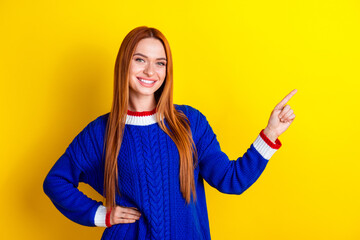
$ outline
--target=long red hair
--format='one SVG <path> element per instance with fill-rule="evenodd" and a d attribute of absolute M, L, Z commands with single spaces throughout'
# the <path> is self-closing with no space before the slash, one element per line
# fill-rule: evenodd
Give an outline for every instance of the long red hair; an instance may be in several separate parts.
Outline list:
<path fill-rule="evenodd" d="M 173 104 L 173 67 L 171 51 L 167 39 L 158 29 L 141 26 L 130 31 L 125 37 L 121 45 L 116 59 L 114 75 L 114 86 L 112 107 L 108 118 L 104 144 L 105 154 L 104 191 L 103 195 L 106 203 L 106 207 L 115 207 L 115 188 L 120 195 L 118 183 L 118 167 L 117 160 L 121 145 L 124 131 L 129 101 L 129 66 L 136 47 L 139 41 L 145 38 L 155 38 L 161 41 L 165 49 L 167 61 L 166 74 L 165 80 L 160 88 L 154 93 L 157 106 L 156 105 L 157 112 L 156 116 L 159 127 L 173 140 L 177 147 L 180 158 L 180 170 L 179 175 L 181 192 L 187 203 L 191 201 L 191 192 L 196 202 L 196 195 L 194 175 L 194 169 L 197 164 L 198 159 L 196 147 L 193 140 L 189 121 L 186 115 L 181 111 L 177 111 Z M 166 126 L 163 119 L 168 123 L 169 129 Z"/>

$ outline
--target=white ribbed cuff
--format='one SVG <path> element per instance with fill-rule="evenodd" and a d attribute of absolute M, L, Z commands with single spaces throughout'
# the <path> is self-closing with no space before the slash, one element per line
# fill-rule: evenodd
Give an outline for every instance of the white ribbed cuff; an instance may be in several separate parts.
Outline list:
<path fill-rule="evenodd" d="M 272 156 L 278 149 L 273 148 L 268 145 L 259 134 L 253 144 L 255 148 L 265 159 L 269 160 Z"/>
<path fill-rule="evenodd" d="M 94 222 L 96 226 L 101 227 L 107 227 L 105 221 L 107 210 L 105 206 L 101 205 L 100 205 L 97 210 L 95 214 Z"/>

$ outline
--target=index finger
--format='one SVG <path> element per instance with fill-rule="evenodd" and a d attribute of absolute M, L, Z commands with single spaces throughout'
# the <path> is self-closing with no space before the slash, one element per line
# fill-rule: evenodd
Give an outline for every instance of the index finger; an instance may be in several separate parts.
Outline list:
<path fill-rule="evenodd" d="M 125 208 L 124 208 L 123 212 L 124 212 L 132 214 L 137 215 L 141 212 L 136 209 L 137 208 L 131 207 L 127 207 Z"/>
<path fill-rule="evenodd" d="M 297 89 L 292 90 L 282 101 L 281 99 L 281 102 L 276 105 L 275 109 L 282 109 L 284 106 L 291 98 L 297 91 Z"/>

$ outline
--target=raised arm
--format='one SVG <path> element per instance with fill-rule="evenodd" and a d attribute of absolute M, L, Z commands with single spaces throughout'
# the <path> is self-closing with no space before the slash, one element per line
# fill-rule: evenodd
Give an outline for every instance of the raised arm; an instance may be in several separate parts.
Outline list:
<path fill-rule="evenodd" d="M 221 149 L 215 133 L 213 131 L 205 116 L 200 112 L 198 112 L 198 118 L 196 128 L 197 141 L 196 145 L 198 152 L 200 173 L 207 182 L 213 187 L 223 193 L 232 194 L 241 194 L 253 184 L 259 177 L 265 168 L 270 158 L 280 147 L 281 143 L 278 139 L 274 142 L 267 138 L 263 129 L 253 143 L 252 143 L 243 156 L 234 161 L 229 159 L 229 158 Z"/>
<path fill-rule="evenodd" d="M 293 111 L 287 103 L 296 93 L 298 89 L 294 89 L 277 104 L 271 113 L 267 126 L 260 133 L 247 150 L 243 156 L 234 161 L 229 160 L 228 156 L 222 151 L 215 135 L 206 118 L 201 112 L 197 110 L 196 131 L 196 146 L 198 150 L 199 162 L 199 167 L 200 173 L 207 182 L 212 186 L 218 189 L 220 192 L 232 194 L 240 194 L 252 185 L 259 177 L 265 168 L 269 160 L 272 156 L 282 145 L 278 138 L 281 134 L 287 130 L 296 117 Z"/>

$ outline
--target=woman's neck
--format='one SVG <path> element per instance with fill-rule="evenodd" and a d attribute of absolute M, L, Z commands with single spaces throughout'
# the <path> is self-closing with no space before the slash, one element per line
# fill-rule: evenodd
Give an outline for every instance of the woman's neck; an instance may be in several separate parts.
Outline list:
<path fill-rule="evenodd" d="M 137 97 L 132 95 L 132 96 L 129 97 L 129 101 L 128 110 L 132 111 L 133 112 L 153 111 L 156 107 L 156 101 L 154 95 L 145 96 Z"/>

